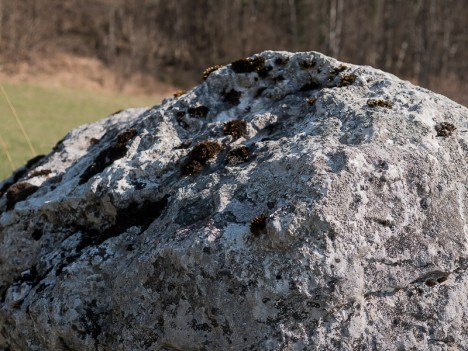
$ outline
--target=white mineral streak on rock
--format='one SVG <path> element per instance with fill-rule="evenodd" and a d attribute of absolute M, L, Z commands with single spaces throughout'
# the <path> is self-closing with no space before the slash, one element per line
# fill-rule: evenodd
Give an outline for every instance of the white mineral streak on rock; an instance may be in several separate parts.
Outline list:
<path fill-rule="evenodd" d="M 0 350 L 468 350 L 468 156 L 468 110 L 448 99 L 373 68 L 345 64 L 317 53 L 266 52 L 212 72 L 205 82 L 180 98 L 171 98 L 150 109 L 127 110 L 73 131 L 47 157 L 29 164 L 0 185 Z M 237 137 L 223 133 L 224 123 L 238 118 L 247 124 Z M 438 137 L 442 121 L 457 128 Z M 205 154 L 194 146 L 201 142 L 206 142 Z"/>

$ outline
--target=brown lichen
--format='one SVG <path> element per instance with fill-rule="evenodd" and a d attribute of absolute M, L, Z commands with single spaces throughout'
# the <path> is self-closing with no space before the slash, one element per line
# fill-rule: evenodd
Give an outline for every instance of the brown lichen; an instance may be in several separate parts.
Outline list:
<path fill-rule="evenodd" d="M 14 208 L 16 203 L 23 201 L 36 192 L 40 188 L 27 182 L 20 182 L 15 184 L 14 184 L 9 187 L 6 193 L 7 204 L 6 205 L 8 211 Z"/>
<path fill-rule="evenodd" d="M 304 60 L 298 63 L 302 69 L 308 69 L 313 68 L 316 64 L 316 63 L 315 59 L 306 59 L 308 60 Z"/>
<path fill-rule="evenodd" d="M 185 90 L 179 90 L 175 92 L 174 91 L 173 96 L 175 98 L 177 98 L 187 93 L 187 91 Z"/>
<path fill-rule="evenodd" d="M 348 67 L 345 65 L 341 64 L 337 67 L 335 67 L 330 70 L 330 74 L 332 75 L 336 75 L 340 73 L 341 72 L 345 71 Z"/>
<path fill-rule="evenodd" d="M 229 152 L 226 158 L 226 164 L 231 165 L 237 165 L 248 161 L 250 157 L 250 152 L 249 148 L 245 146 L 241 146 L 230 151 Z"/>
<path fill-rule="evenodd" d="M 203 80 L 206 80 L 211 73 L 221 68 L 223 66 L 219 65 L 214 65 L 216 66 L 207 67 L 209 68 L 205 69 L 202 75 Z"/>
<path fill-rule="evenodd" d="M 312 105 L 314 105 L 318 98 L 317 96 L 314 96 L 306 99 L 307 104 Z"/>
<path fill-rule="evenodd" d="M 195 145 L 188 155 L 186 160 L 181 167 L 181 171 L 183 175 L 193 175 L 200 172 L 207 161 L 215 157 L 222 149 L 218 143 L 210 141 L 205 141 Z"/>
<path fill-rule="evenodd" d="M 356 81 L 357 77 L 356 75 L 352 74 L 347 74 L 342 77 L 339 87 L 345 87 L 351 85 Z"/>
<path fill-rule="evenodd" d="M 390 109 L 394 106 L 393 105 L 390 101 L 388 101 L 381 99 L 370 99 L 367 101 L 367 105 L 370 107 L 382 107 Z"/>
<path fill-rule="evenodd" d="M 435 129 L 438 137 L 447 137 L 452 135 L 452 134 L 456 129 L 456 127 L 452 124 L 448 122 L 442 122 L 435 125 Z"/>
<path fill-rule="evenodd" d="M 28 178 L 38 177 L 42 176 L 46 176 L 53 172 L 52 171 L 48 169 L 43 169 L 45 170 L 34 171 L 28 175 Z"/>
<path fill-rule="evenodd" d="M 120 133 L 117 137 L 117 142 L 123 144 L 127 142 L 136 136 L 137 134 L 136 130 L 135 130 L 131 128 L 127 128 L 124 132 Z"/>
<path fill-rule="evenodd" d="M 238 120 L 232 120 L 225 123 L 224 126 L 223 131 L 225 135 L 230 135 L 236 140 L 245 135 L 247 130 L 247 125 L 245 121 L 237 119 Z"/>
<path fill-rule="evenodd" d="M 263 213 L 254 218 L 251 222 L 250 225 L 250 229 L 251 233 L 255 236 L 258 236 L 263 233 L 266 227 L 266 225 L 267 215 Z"/>
<path fill-rule="evenodd" d="M 98 144 L 100 140 L 96 138 L 91 138 L 89 142 L 91 146 L 92 145 L 96 145 Z"/>
<path fill-rule="evenodd" d="M 250 58 L 246 58 L 242 59 L 232 62 L 231 67 L 232 70 L 236 73 L 245 73 L 258 72 L 262 70 L 264 66 L 265 62 L 265 58 L 264 58 L 260 56 L 255 56 L 257 57 Z"/>
<path fill-rule="evenodd" d="M 188 160 L 182 164 L 181 168 L 181 172 L 183 175 L 190 176 L 194 175 L 198 173 L 203 169 L 203 165 L 199 162 L 195 160 Z"/>

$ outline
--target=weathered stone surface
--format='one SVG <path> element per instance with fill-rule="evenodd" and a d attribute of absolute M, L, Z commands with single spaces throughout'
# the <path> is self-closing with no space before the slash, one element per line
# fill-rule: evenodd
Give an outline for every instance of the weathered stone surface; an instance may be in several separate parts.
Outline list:
<path fill-rule="evenodd" d="M 252 58 L 206 72 L 206 82 L 187 93 L 147 110 L 128 110 L 71 132 L 47 157 L 36 161 L 2 184 L 0 227 L 0 348 L 13 350 L 468 350 L 468 221 L 468 110 L 448 99 L 373 68 L 350 65 L 316 53 L 265 52 Z M 7 195 L 21 181 L 36 190 L 9 202 Z"/>

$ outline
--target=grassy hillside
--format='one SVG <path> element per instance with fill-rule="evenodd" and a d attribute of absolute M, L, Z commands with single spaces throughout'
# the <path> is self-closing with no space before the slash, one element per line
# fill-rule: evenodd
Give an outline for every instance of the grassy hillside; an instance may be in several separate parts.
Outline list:
<path fill-rule="evenodd" d="M 36 151 L 40 154 L 47 154 L 55 144 L 59 140 L 70 130 L 74 127 L 100 119 L 120 109 L 153 105 L 159 102 L 154 98 L 143 96 L 131 96 L 67 88 L 35 85 L 27 83 L 15 83 L 1 82 L 22 121 Z M 32 157 L 27 144 L 3 95 L 0 92 L 0 135 L 6 143 L 15 167 L 19 167 Z M 11 174 L 11 167 L 3 150 L 0 147 L 0 179 L 4 179 Z"/>

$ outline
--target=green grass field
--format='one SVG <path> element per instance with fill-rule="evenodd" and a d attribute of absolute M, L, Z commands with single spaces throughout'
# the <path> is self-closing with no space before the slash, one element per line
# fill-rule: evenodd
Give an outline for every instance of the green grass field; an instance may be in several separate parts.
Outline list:
<path fill-rule="evenodd" d="M 69 131 L 74 127 L 101 119 L 118 110 L 133 107 L 151 106 L 159 102 L 153 98 L 142 96 L 130 96 L 73 89 L 69 88 L 48 87 L 24 83 L 15 83 L 1 82 L 16 110 L 32 143 L 38 154 L 47 154 L 57 142 Z M 0 136 L 4 139 L 12 158 L 15 168 L 19 167 L 32 157 L 27 143 L 20 130 L 4 96 L 0 93 Z M 12 170 L 4 151 L 0 147 L 0 181 L 10 175 Z"/>

